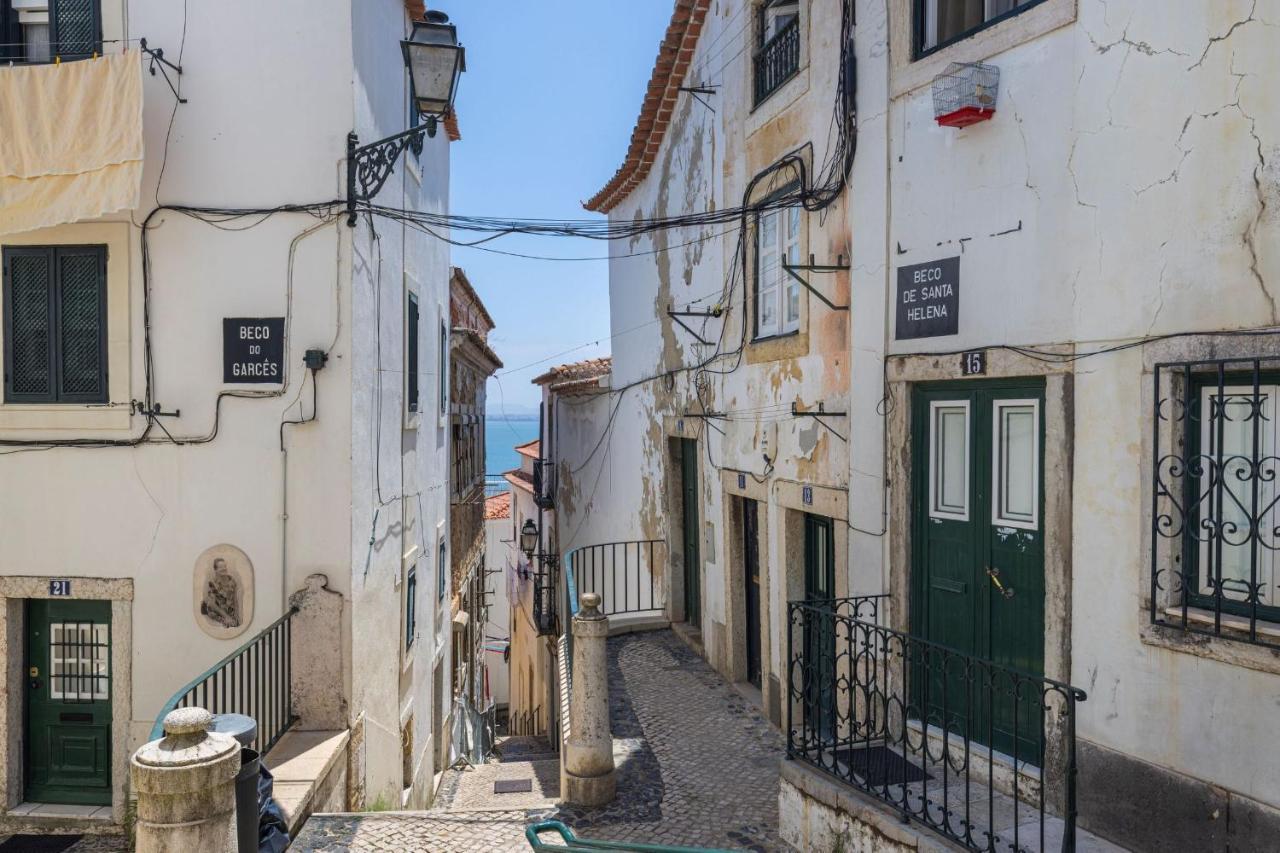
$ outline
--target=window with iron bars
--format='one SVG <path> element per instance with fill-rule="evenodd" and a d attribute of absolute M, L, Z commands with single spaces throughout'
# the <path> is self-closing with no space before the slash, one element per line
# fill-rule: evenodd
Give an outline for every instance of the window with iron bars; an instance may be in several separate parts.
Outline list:
<path fill-rule="evenodd" d="M 757 106 L 798 72 L 800 63 L 800 12 L 798 0 L 768 0 L 759 4 L 756 9 L 756 47 L 753 58 L 754 102 Z"/>
<path fill-rule="evenodd" d="M 1156 364 L 1154 371 L 1151 533 L 1150 613 L 1153 623 L 1176 626 L 1184 630 L 1280 648 L 1280 433 L 1280 358 L 1243 358 Z"/>
<path fill-rule="evenodd" d="M 0 0 L 0 62 L 39 63 L 87 58 L 102 53 L 102 20 L 100 0 Z"/>

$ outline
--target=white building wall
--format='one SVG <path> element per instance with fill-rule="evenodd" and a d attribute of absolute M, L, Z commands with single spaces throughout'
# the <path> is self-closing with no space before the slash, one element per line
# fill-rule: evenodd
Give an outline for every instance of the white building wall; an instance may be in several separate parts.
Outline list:
<path fill-rule="evenodd" d="M 988 61 L 1001 69 L 997 115 L 964 131 L 936 126 L 928 81 L 888 51 L 890 36 L 904 22 L 905 3 L 871 4 L 860 10 L 862 137 L 855 173 L 854 242 L 875 260 L 854 266 L 855 318 L 872 341 L 877 317 L 859 318 L 858 303 L 888 305 L 889 351 L 896 356 L 992 347 L 1073 344 L 1079 354 L 1156 336 L 1274 326 L 1280 265 L 1276 154 L 1280 147 L 1280 110 L 1272 93 L 1280 68 L 1275 42 L 1280 6 L 1271 1 L 1186 4 L 1052 0 L 1033 12 L 1058 21 L 1039 35 L 1033 18 L 965 40 L 949 51 L 947 59 Z M 1222 661 L 1242 647 L 1219 640 L 1175 650 L 1142 642 L 1149 583 L 1150 361 L 1203 356 L 1213 348 L 1179 340 L 1076 360 L 1073 371 L 1072 595 L 1070 602 L 1046 602 L 1046 610 L 1070 608 L 1070 679 L 1090 694 L 1078 710 L 1081 739 L 1274 806 L 1280 803 L 1280 756 L 1259 710 L 1280 698 L 1280 675 Z M 959 255 L 961 282 L 959 335 L 912 341 L 892 341 L 896 267 Z M 875 407 L 883 394 L 875 352 L 860 353 L 855 332 L 854 411 L 864 413 L 852 463 L 858 526 L 880 530 L 881 447 Z M 853 561 L 870 562 L 878 550 L 872 540 L 854 538 Z M 1261 337 L 1232 351 L 1274 353 L 1274 344 Z M 890 203 L 874 177 L 888 165 Z"/>
<path fill-rule="evenodd" d="M 485 521 L 486 551 L 486 569 L 491 573 L 486 581 L 492 594 L 489 599 L 488 621 L 483 630 L 486 638 L 485 658 L 488 672 L 490 694 L 495 705 L 501 708 L 508 706 L 510 694 L 510 666 L 501 653 L 488 650 L 489 646 L 497 646 L 490 638 L 501 640 L 510 638 L 511 604 L 508 588 L 508 580 L 515 568 L 516 548 L 511 517 Z"/>
<path fill-rule="evenodd" d="M 138 744 L 173 691 L 284 613 L 283 593 L 298 588 L 308 572 L 328 573 L 334 590 L 344 591 L 345 518 L 348 471 L 325 463 L 348 444 L 348 376 L 349 322 L 341 323 L 338 225 L 322 226 L 298 242 L 294 257 L 292 304 L 289 297 L 289 242 L 321 223 L 309 216 L 278 215 L 247 231 L 227 231 L 166 210 L 150 220 L 153 393 L 164 410 L 182 412 L 161 422 L 176 439 L 215 437 L 209 443 L 11 453 L 0 459 L 0 569 L 7 575 L 134 578 L 132 742 Z M 162 77 L 144 77 L 145 171 L 139 209 L 105 217 L 106 228 L 81 222 L 20 236 L 27 240 L 99 242 L 104 232 L 127 258 L 128 323 L 114 325 L 110 371 L 129 375 L 123 394 L 111 398 L 116 417 L 102 428 L 0 428 L 3 440 L 137 437 L 145 419 L 126 415 L 130 399 L 144 399 L 142 257 L 138 224 L 161 202 L 201 206 L 261 207 L 333 199 L 339 188 L 337 162 L 352 112 L 343 94 L 350 76 L 349 4 L 335 0 L 314 3 L 193 5 L 188 13 L 182 84 L 185 99 L 165 143 L 175 101 Z M 287 385 L 266 399 L 225 399 L 217 413 L 217 395 L 222 389 L 222 317 L 291 315 Z M 254 621 L 238 640 L 216 640 L 197 629 L 192 610 L 192 570 L 201 551 L 224 541 L 242 548 L 254 564 L 256 603 Z M 281 575 L 283 458 L 279 446 L 280 420 L 296 416 L 304 349 L 332 347 L 335 357 L 321 374 L 323 413 L 317 423 L 290 430 L 290 574 Z M 120 4 L 104 3 L 106 37 L 145 37 L 176 59 L 184 30 L 180 4 L 132 0 L 126 19 Z M 268 49 L 245 40 L 245 20 L 249 20 Z M 22 415 L 18 406 L 0 404 L 0 417 Z M 301 91 L 332 93 L 339 97 L 297 98 Z"/>
<path fill-rule="evenodd" d="M 447 308 L 448 247 L 385 220 L 349 231 L 344 219 L 286 213 L 219 228 L 169 210 L 150 219 L 150 305 L 155 401 L 180 415 L 160 422 L 177 439 L 212 439 L 205 443 L 8 453 L 0 461 L 0 571 L 7 575 L 133 578 L 132 651 L 131 744 L 144 741 L 160 708 L 176 689 L 282 615 L 289 594 L 317 571 L 346 599 L 343 651 L 351 722 L 365 721 L 355 789 L 399 807 L 402 801 L 401 722 L 415 714 L 414 802 L 426 802 L 434 769 L 433 701 L 447 720 L 448 609 L 437 601 L 438 541 L 447 537 L 447 430 L 434 409 L 440 375 L 434 341 Z M 129 400 L 145 397 L 141 223 L 160 203 L 249 209 L 329 201 L 343 197 L 346 136 L 354 128 L 365 142 L 403 130 L 409 117 L 400 39 L 408 29 L 401 0 L 190 4 L 184 30 L 183 3 L 104 0 L 105 38 L 142 37 L 183 65 L 182 94 L 189 102 L 177 109 L 163 77 L 144 76 L 146 165 L 139 209 L 103 218 L 104 226 L 79 222 L 22 238 L 70 242 L 112 241 L 127 270 L 125 323 L 112 321 L 112 373 L 129 375 L 111 410 L 83 429 L 56 411 L 43 429 L 17 407 L 0 405 L 0 439 L 125 438 L 140 435 L 145 419 L 127 415 Z M 289 316 L 288 383 L 263 399 L 222 399 L 222 317 Z M 191 571 L 200 552 L 223 541 L 243 549 L 254 565 L 255 619 L 237 639 L 217 640 L 199 631 L 193 615 Z M 378 199 L 381 204 L 445 211 L 448 197 L 448 142 L 444 132 L 426 143 L 419 167 L 399 167 Z M 407 430 L 402 407 L 405 281 L 421 294 L 421 423 Z M 405 562 L 418 560 L 418 642 L 402 670 L 402 584 Z M 317 420 L 284 430 L 287 455 L 280 448 L 281 422 L 314 412 L 301 355 L 313 347 L 331 355 L 319 376 Z M 445 695 L 432 696 L 433 667 L 445 672 Z"/>
<path fill-rule="evenodd" d="M 800 483 L 827 489 L 813 511 L 838 516 L 837 541 L 843 544 L 848 464 L 845 443 L 812 420 L 791 417 L 789 406 L 845 411 L 849 386 L 849 315 L 828 309 L 802 290 L 801 335 L 759 346 L 743 328 L 744 295 L 755 281 L 753 266 L 744 281 L 736 221 L 721 225 L 663 230 L 611 245 L 610 290 L 613 354 L 612 394 L 606 398 L 561 400 L 557 407 L 563 548 L 624 539 L 664 539 L 677 551 L 682 520 L 673 513 L 672 494 L 680 480 L 669 442 L 678 437 L 697 438 L 702 566 L 702 639 L 712 664 L 740 678 L 742 605 L 729 599 L 742 567 L 730 559 L 742 534 L 732 521 L 725 482 L 744 474 L 760 505 L 766 607 L 775 639 L 765 649 L 771 673 L 782 671 L 788 574 L 797 565 L 785 534 L 790 511 L 799 512 Z M 753 110 L 751 61 L 754 13 L 746 1 L 711 4 L 684 85 L 714 84 L 713 111 L 682 93 L 650 174 L 608 215 L 618 223 L 736 207 L 785 187 L 787 179 L 752 180 L 791 151 L 800 151 L 812 176 L 828 155 L 839 48 L 840 4 L 834 0 L 803 2 L 800 73 Z M 845 195 L 827 211 L 803 216 L 802 259 L 833 265 L 850 254 Z M 727 310 L 723 318 L 680 317 L 714 345 L 704 346 L 667 316 L 667 308 L 709 310 L 719 304 Z M 843 274 L 810 277 L 836 305 L 848 303 L 848 277 Z M 702 420 L 684 415 L 708 411 L 730 414 L 728 420 Z M 848 421 L 838 417 L 828 421 L 839 434 L 848 434 Z M 681 571 L 674 557 L 668 573 Z M 795 491 L 794 507 L 784 494 Z"/>
<path fill-rule="evenodd" d="M 448 543 L 448 411 L 440 406 L 442 382 L 447 390 L 448 370 L 439 360 L 439 330 L 448 323 L 449 254 L 447 245 L 385 218 L 363 219 L 353 234 L 355 265 L 352 287 L 354 337 L 358 342 L 353 369 L 351 462 L 353 468 L 351 534 L 353 625 L 352 656 L 359 664 L 353 670 L 353 706 L 362 710 L 366 802 L 420 808 L 429 800 L 432 777 L 447 764 L 447 722 L 450 711 L 449 553 L 440 561 L 440 543 Z M 354 20 L 356 133 L 368 142 L 406 129 L 408 118 L 407 76 L 395 32 L 407 33 L 404 5 L 397 0 L 362 3 Z M 408 151 L 377 199 L 381 205 L 447 212 L 449 143 L 443 127 L 435 139 L 426 139 L 420 159 Z M 405 376 L 405 314 L 408 289 L 418 294 L 420 318 L 420 413 L 407 412 Z M 417 581 L 417 634 L 407 653 L 404 647 L 404 579 L 415 564 Z M 403 773 L 401 730 L 412 717 L 413 754 L 410 779 Z M 442 678 L 443 691 L 435 691 L 435 678 Z M 440 595 L 441 573 L 446 587 Z"/>

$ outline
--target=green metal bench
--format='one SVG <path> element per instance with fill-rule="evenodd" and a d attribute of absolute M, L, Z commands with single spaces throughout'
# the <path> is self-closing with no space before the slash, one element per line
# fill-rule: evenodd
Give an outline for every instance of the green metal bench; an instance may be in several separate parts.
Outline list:
<path fill-rule="evenodd" d="M 591 840 L 577 837 L 570 828 L 560 821 L 554 820 L 546 820 L 529 825 L 526 829 L 525 835 L 534 851 L 552 853 L 559 851 L 597 851 L 601 850 L 630 851 L 637 853 L 732 853 L 721 849 L 682 847 L 624 842 Z M 541 839 L 542 833 L 558 833 L 560 843 L 548 844 Z"/>

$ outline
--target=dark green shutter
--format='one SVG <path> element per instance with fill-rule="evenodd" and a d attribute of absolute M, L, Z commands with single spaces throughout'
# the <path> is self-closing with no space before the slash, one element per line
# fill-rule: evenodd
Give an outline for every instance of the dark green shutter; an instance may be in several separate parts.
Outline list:
<path fill-rule="evenodd" d="M 406 367 L 407 379 L 407 404 L 409 412 L 417 412 L 419 408 L 419 310 L 417 298 L 411 291 L 408 296 L 407 341 L 406 355 L 407 363 Z"/>
<path fill-rule="evenodd" d="M 409 569 L 406 582 L 405 637 L 404 641 L 406 651 L 412 647 L 416 632 L 416 604 L 417 590 L 416 565 Z"/>
<path fill-rule="evenodd" d="M 67 402 L 103 402 L 107 400 L 105 357 L 105 254 L 100 247 L 58 249 L 58 287 L 56 298 L 58 309 L 58 346 L 57 351 L 58 399 Z"/>
<path fill-rule="evenodd" d="M 53 54 L 69 60 L 102 53 L 101 17 L 99 0 L 51 0 L 50 13 L 50 38 L 53 45 Z"/>
<path fill-rule="evenodd" d="M 4 259 L 5 356 L 5 402 L 48 402 L 54 400 L 53 341 L 53 308 L 51 283 L 54 273 L 54 251 L 50 248 L 33 247 L 6 249 Z"/>
<path fill-rule="evenodd" d="M 69 246 L 61 247 L 15 247 L 4 250 L 5 401 L 12 403 L 102 403 L 108 402 L 106 343 L 106 248 L 102 246 Z"/>

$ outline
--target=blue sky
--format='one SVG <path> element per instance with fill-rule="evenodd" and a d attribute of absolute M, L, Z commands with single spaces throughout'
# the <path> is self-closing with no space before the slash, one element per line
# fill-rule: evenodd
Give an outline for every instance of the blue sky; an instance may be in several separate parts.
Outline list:
<path fill-rule="evenodd" d="M 466 49 L 467 71 L 462 77 L 457 102 L 462 140 L 451 147 L 451 211 L 456 214 L 569 219 L 592 217 L 580 205 L 603 185 L 621 164 L 673 4 L 669 0 L 448 0 L 437 7 L 449 14 Z M 453 248 L 453 264 L 464 268 L 497 323 L 490 341 L 510 372 L 489 383 L 488 395 L 491 412 L 504 400 L 514 411 L 536 406 L 540 395 L 529 381 L 549 365 L 609 353 L 607 261 L 555 262 L 513 258 L 469 248 Z M 485 244 L 502 250 L 557 257 L 602 257 L 609 252 L 605 242 L 573 238 L 539 238 L 516 235 Z M 518 368 L 596 339 L 600 342 L 524 370 Z"/>

